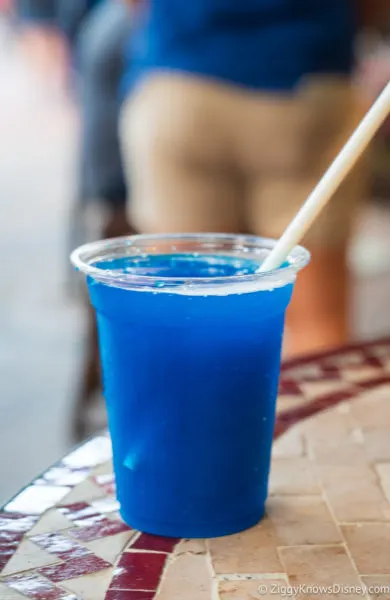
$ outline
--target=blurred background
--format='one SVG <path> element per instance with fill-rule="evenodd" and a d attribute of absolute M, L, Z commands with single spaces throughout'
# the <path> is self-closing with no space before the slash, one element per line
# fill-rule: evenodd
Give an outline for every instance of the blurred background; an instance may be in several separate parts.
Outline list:
<path fill-rule="evenodd" d="M 99 402 L 93 407 L 90 427 L 75 432 L 75 411 L 88 343 L 88 322 L 83 291 L 68 264 L 68 254 L 72 246 L 97 236 L 105 219 L 104 208 L 98 201 L 79 210 L 78 184 L 80 147 L 80 109 L 76 89 L 83 84 L 70 56 L 67 41 L 53 30 L 44 36 L 37 35 L 33 26 L 20 21 L 17 5 L 10 0 L 0 0 L 0 247 L 1 251 L 0 338 L 0 505 L 35 475 L 60 457 L 75 442 L 104 423 L 104 413 Z M 353 275 L 353 287 L 349 310 L 350 341 L 390 335 L 390 124 L 386 123 L 374 143 L 370 160 L 370 189 L 350 251 L 349 261 Z M 383 34 L 361 39 L 356 82 L 372 101 L 390 78 L 390 35 Z M 286 347 L 286 356 L 296 353 L 293 345 Z M 113 233 L 121 233 L 121 222 L 116 228 L 114 220 Z"/>

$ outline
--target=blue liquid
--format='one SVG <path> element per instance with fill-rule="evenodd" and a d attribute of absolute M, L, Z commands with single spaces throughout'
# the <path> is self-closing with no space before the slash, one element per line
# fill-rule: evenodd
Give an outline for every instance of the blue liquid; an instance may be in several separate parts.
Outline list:
<path fill-rule="evenodd" d="M 114 453 L 114 465 L 122 516 L 133 527 L 150 533 L 179 537 L 211 537 L 233 533 L 254 525 L 263 516 L 267 490 L 285 311 L 292 293 L 292 284 L 270 291 L 223 295 L 186 295 L 157 290 L 149 292 L 115 288 L 90 280 L 89 287 L 92 302 L 97 312 L 106 401 Z M 136 258 L 125 258 L 98 264 L 102 268 L 167 277 L 219 277 L 255 273 L 260 265 L 252 260 L 218 256 L 165 255 Z"/>

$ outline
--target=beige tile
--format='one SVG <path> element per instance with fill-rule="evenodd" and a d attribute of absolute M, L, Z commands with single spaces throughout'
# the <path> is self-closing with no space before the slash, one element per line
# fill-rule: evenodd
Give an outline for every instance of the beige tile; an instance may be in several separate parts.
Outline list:
<path fill-rule="evenodd" d="M 135 531 L 128 531 L 100 539 L 83 544 L 95 554 L 101 558 L 113 564 L 117 558 L 126 547 L 131 539 L 135 535 Z"/>
<path fill-rule="evenodd" d="M 282 592 L 287 588 L 288 584 L 286 580 L 278 579 L 265 579 L 261 580 L 257 579 L 252 581 L 224 581 L 219 583 L 219 596 L 220 600 L 257 600 L 261 599 L 266 600 L 286 600 L 286 594 Z M 287 595 L 289 599 L 294 600 L 294 596 Z"/>
<path fill-rule="evenodd" d="M 334 443 L 337 441 L 343 441 L 349 439 L 357 425 L 353 417 L 348 413 L 341 413 L 335 407 L 326 411 L 318 413 L 302 423 L 302 429 L 306 439 L 310 442 L 318 443 L 323 441 L 328 443 L 331 439 Z"/>
<path fill-rule="evenodd" d="M 346 354 L 343 353 L 342 355 L 338 356 L 326 361 L 326 364 L 339 367 L 343 367 L 351 365 L 359 365 L 362 363 L 363 357 L 362 353 L 359 351 L 353 351 Z"/>
<path fill-rule="evenodd" d="M 25 596 L 14 590 L 4 585 L 0 582 L 0 596 L 1 600 L 26 600 L 26 596 Z"/>
<path fill-rule="evenodd" d="M 303 455 L 305 450 L 302 436 L 300 430 L 299 425 L 289 430 L 281 436 L 275 441 L 273 445 L 272 454 L 274 458 L 289 458 Z"/>
<path fill-rule="evenodd" d="M 347 586 L 360 585 L 360 581 L 344 547 L 340 546 L 321 546 L 285 548 L 280 548 L 280 556 L 288 575 L 289 581 L 292 586 L 297 586 L 301 585 L 312 586 L 316 585 L 323 586 L 333 586 L 335 583 L 341 586 Z M 307 599 L 312 599 L 319 598 L 325 600 L 329 600 L 329 597 L 334 598 L 361 598 L 360 594 L 342 594 L 316 593 L 314 594 L 306 593 L 304 594 L 296 594 L 297 598 Z"/>
<path fill-rule="evenodd" d="M 198 555 L 186 554 L 174 557 L 166 568 L 160 587 L 159 591 L 156 596 L 156 600 L 172 600 L 177 598 L 179 600 L 211 600 L 212 596 L 212 577 L 207 558 L 205 555 Z"/>
<path fill-rule="evenodd" d="M 108 588 L 111 582 L 113 574 L 113 569 L 105 569 L 105 570 L 94 574 L 66 581 L 61 583 L 61 587 L 63 587 L 77 596 L 75 597 L 85 600 L 104 600 Z"/>
<path fill-rule="evenodd" d="M 113 470 L 113 467 L 112 460 L 110 460 L 94 468 L 92 472 L 92 476 L 104 475 L 108 474 L 112 474 Z"/>
<path fill-rule="evenodd" d="M 287 378 L 291 377 L 299 381 L 301 379 L 307 377 L 317 377 L 321 375 L 322 371 L 318 364 L 303 364 L 299 366 L 294 367 L 284 374 Z"/>
<path fill-rule="evenodd" d="M 103 498 L 105 495 L 104 491 L 96 484 L 89 479 L 87 479 L 78 485 L 62 500 L 62 504 L 71 504 L 81 502 L 89 502 L 96 499 Z"/>
<path fill-rule="evenodd" d="M 350 402 L 348 401 L 344 401 L 340 403 L 334 408 L 340 413 L 343 414 L 350 414 Z"/>
<path fill-rule="evenodd" d="M 305 457 L 294 457 L 292 458 L 278 458 L 272 460 L 269 489 L 269 493 L 274 495 L 289 494 L 305 495 L 312 494 L 319 494 L 320 490 L 316 476 L 312 469 L 309 459 Z"/>
<path fill-rule="evenodd" d="M 308 400 L 305 396 L 287 395 L 282 395 L 278 396 L 277 405 L 277 412 L 282 413 L 308 404 Z"/>
<path fill-rule="evenodd" d="M 46 533 L 50 533 L 63 530 L 72 527 L 72 523 L 63 515 L 55 509 L 53 509 L 44 514 L 40 519 L 29 532 L 29 537 Z"/>
<path fill-rule="evenodd" d="M 297 496 L 281 496 L 279 497 L 271 497 L 267 505 L 267 513 L 275 528 L 281 546 L 287 546 L 332 544 L 337 543 L 342 541 L 341 534 L 332 517 L 327 506 L 323 500 L 314 496 L 303 497 Z"/>
<path fill-rule="evenodd" d="M 248 574 L 279 573 L 283 572 L 277 552 L 278 540 L 275 529 L 272 523 L 266 518 L 255 527 L 239 534 L 222 538 L 213 539 L 208 541 L 213 566 L 217 574 Z"/>
<path fill-rule="evenodd" d="M 177 554 L 186 554 L 186 553 L 198 555 L 202 554 L 206 554 L 207 550 L 205 540 L 199 539 L 182 539 L 176 547 L 174 553 Z"/>
<path fill-rule="evenodd" d="M 349 439 L 350 440 L 342 440 L 332 441 L 332 440 L 316 442 L 311 440 L 307 442 L 307 451 L 310 458 L 318 465 L 353 465 L 360 466 L 368 463 L 368 457 L 366 453 L 364 445 Z"/>
<path fill-rule="evenodd" d="M 377 575 L 375 576 L 366 576 L 361 578 L 363 583 L 367 589 L 368 597 L 372 600 L 390 600 L 390 575 Z"/>
<path fill-rule="evenodd" d="M 342 372 L 343 379 L 347 381 L 359 383 L 373 379 L 377 377 L 383 376 L 383 370 L 379 368 L 375 367 L 365 366 L 359 366 L 354 368 L 352 367 L 348 368 L 344 368 Z"/>
<path fill-rule="evenodd" d="M 390 574 L 390 523 L 367 523 L 363 524 L 348 525 L 341 527 L 352 557 L 360 573 L 364 575 L 385 574 Z"/>
<path fill-rule="evenodd" d="M 388 501 L 390 502 L 390 463 L 382 463 L 377 465 L 376 463 L 375 468 L 379 476 L 381 487 Z"/>
<path fill-rule="evenodd" d="M 353 415 L 359 422 L 363 429 L 382 428 L 390 425 L 390 385 L 385 385 L 374 389 L 376 390 L 369 391 L 361 395 L 359 399 L 352 402 L 351 405 L 351 411 Z"/>
<path fill-rule="evenodd" d="M 390 438 L 389 427 L 385 426 L 384 428 L 377 428 L 373 430 L 365 430 L 363 433 L 366 451 L 371 461 L 390 461 Z"/>
<path fill-rule="evenodd" d="M 373 470 L 366 466 L 334 466 L 317 466 L 316 470 L 329 503 L 337 519 L 342 522 L 352 523 L 363 521 L 377 521 L 390 520 L 390 507 L 383 494 L 378 484 L 376 476 Z"/>
<path fill-rule="evenodd" d="M 341 378 L 336 380 L 325 380 L 313 382 L 301 382 L 300 385 L 301 389 L 306 397 L 310 399 L 316 399 L 331 394 L 348 389 L 351 387 L 349 383 L 344 381 Z"/>
<path fill-rule="evenodd" d="M 49 565 L 60 562 L 60 560 L 57 556 L 48 553 L 29 540 L 24 539 L 17 550 L 1 573 L 2 577 L 7 576 L 24 571 Z"/>

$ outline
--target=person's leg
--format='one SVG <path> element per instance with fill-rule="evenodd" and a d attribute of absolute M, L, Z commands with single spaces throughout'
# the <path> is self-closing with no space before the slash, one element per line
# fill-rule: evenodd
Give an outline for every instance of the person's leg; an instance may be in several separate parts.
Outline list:
<path fill-rule="evenodd" d="M 302 242 L 311 252 L 311 261 L 309 266 L 299 275 L 287 318 L 288 332 L 285 348 L 286 354 L 299 353 L 340 345 L 347 342 L 349 333 L 350 277 L 347 260 L 347 253 L 352 231 L 352 223 L 355 217 L 360 193 L 347 192 L 345 185 L 344 190 L 333 199 L 334 204 L 343 203 L 351 214 L 338 215 L 338 206 L 332 205 L 330 212 L 335 216 L 327 224 L 322 220 L 313 227 L 312 234 Z M 259 213 L 260 222 L 251 230 L 277 239 L 295 213 L 285 209 L 285 204 L 299 198 L 303 201 L 314 187 L 316 179 L 308 178 L 301 181 L 282 179 L 274 184 L 262 180 L 257 189 L 257 200 L 264 207 L 269 204 L 269 214 L 262 220 Z M 279 228 L 265 225 L 269 223 L 271 211 L 279 212 L 280 218 L 283 214 L 286 222 Z M 295 206 L 298 211 L 299 205 L 298 201 Z"/>
<path fill-rule="evenodd" d="M 252 180 L 251 193 L 247 206 L 248 225 L 253 232 L 278 238 L 316 184 L 358 121 L 357 104 L 348 83 L 329 79 L 310 82 L 297 93 L 284 108 L 284 119 L 295 120 L 295 128 L 284 131 L 274 113 L 268 115 L 269 136 L 273 140 L 268 158 L 273 153 L 273 165 L 264 161 Z M 338 345 L 346 342 L 348 338 L 348 318 L 350 279 L 347 263 L 347 252 L 358 207 L 365 194 L 365 169 L 362 161 L 336 194 L 303 241 L 312 253 L 311 265 L 300 274 L 288 314 L 288 335 L 286 341 L 286 353 L 298 353 Z M 284 145 L 278 159 L 278 145 Z"/>
<path fill-rule="evenodd" d="M 240 182 L 230 168 L 228 150 L 231 146 L 225 136 L 225 129 L 216 125 L 215 110 L 224 111 L 225 89 L 198 80 L 185 77 L 158 75 L 147 81 L 125 105 L 121 121 L 121 133 L 126 169 L 132 185 L 132 201 L 129 207 L 130 216 L 138 230 L 144 233 L 167 232 L 194 232 L 201 231 L 232 232 L 242 230 L 240 199 Z"/>

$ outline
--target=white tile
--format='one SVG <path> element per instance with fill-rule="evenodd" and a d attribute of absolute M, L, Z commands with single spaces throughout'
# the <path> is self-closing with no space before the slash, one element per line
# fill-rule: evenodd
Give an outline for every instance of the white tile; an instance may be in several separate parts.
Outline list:
<path fill-rule="evenodd" d="M 82 446 L 67 456 L 63 461 L 66 465 L 72 468 L 84 468 L 97 466 L 110 460 L 112 456 L 111 440 L 107 437 L 101 436 L 93 439 Z"/>
<path fill-rule="evenodd" d="M 18 512 L 24 514 L 30 514 L 37 515 L 42 514 L 47 510 L 51 508 L 61 501 L 66 495 L 70 491 L 70 487 L 58 486 L 51 486 L 31 485 L 23 491 L 5 507 L 5 510 L 9 512 Z"/>
<path fill-rule="evenodd" d="M 68 468 L 60 467 L 54 467 L 44 474 L 44 481 L 45 483 L 49 482 L 55 485 L 59 485 L 72 487 L 77 485 L 84 481 L 88 476 L 90 472 L 90 469 L 77 470 L 73 470 Z"/>
<path fill-rule="evenodd" d="M 119 511 L 120 505 L 116 498 L 112 497 L 107 497 L 109 498 L 104 498 L 97 500 L 92 501 L 91 504 L 92 506 L 102 513 L 110 513 Z"/>

